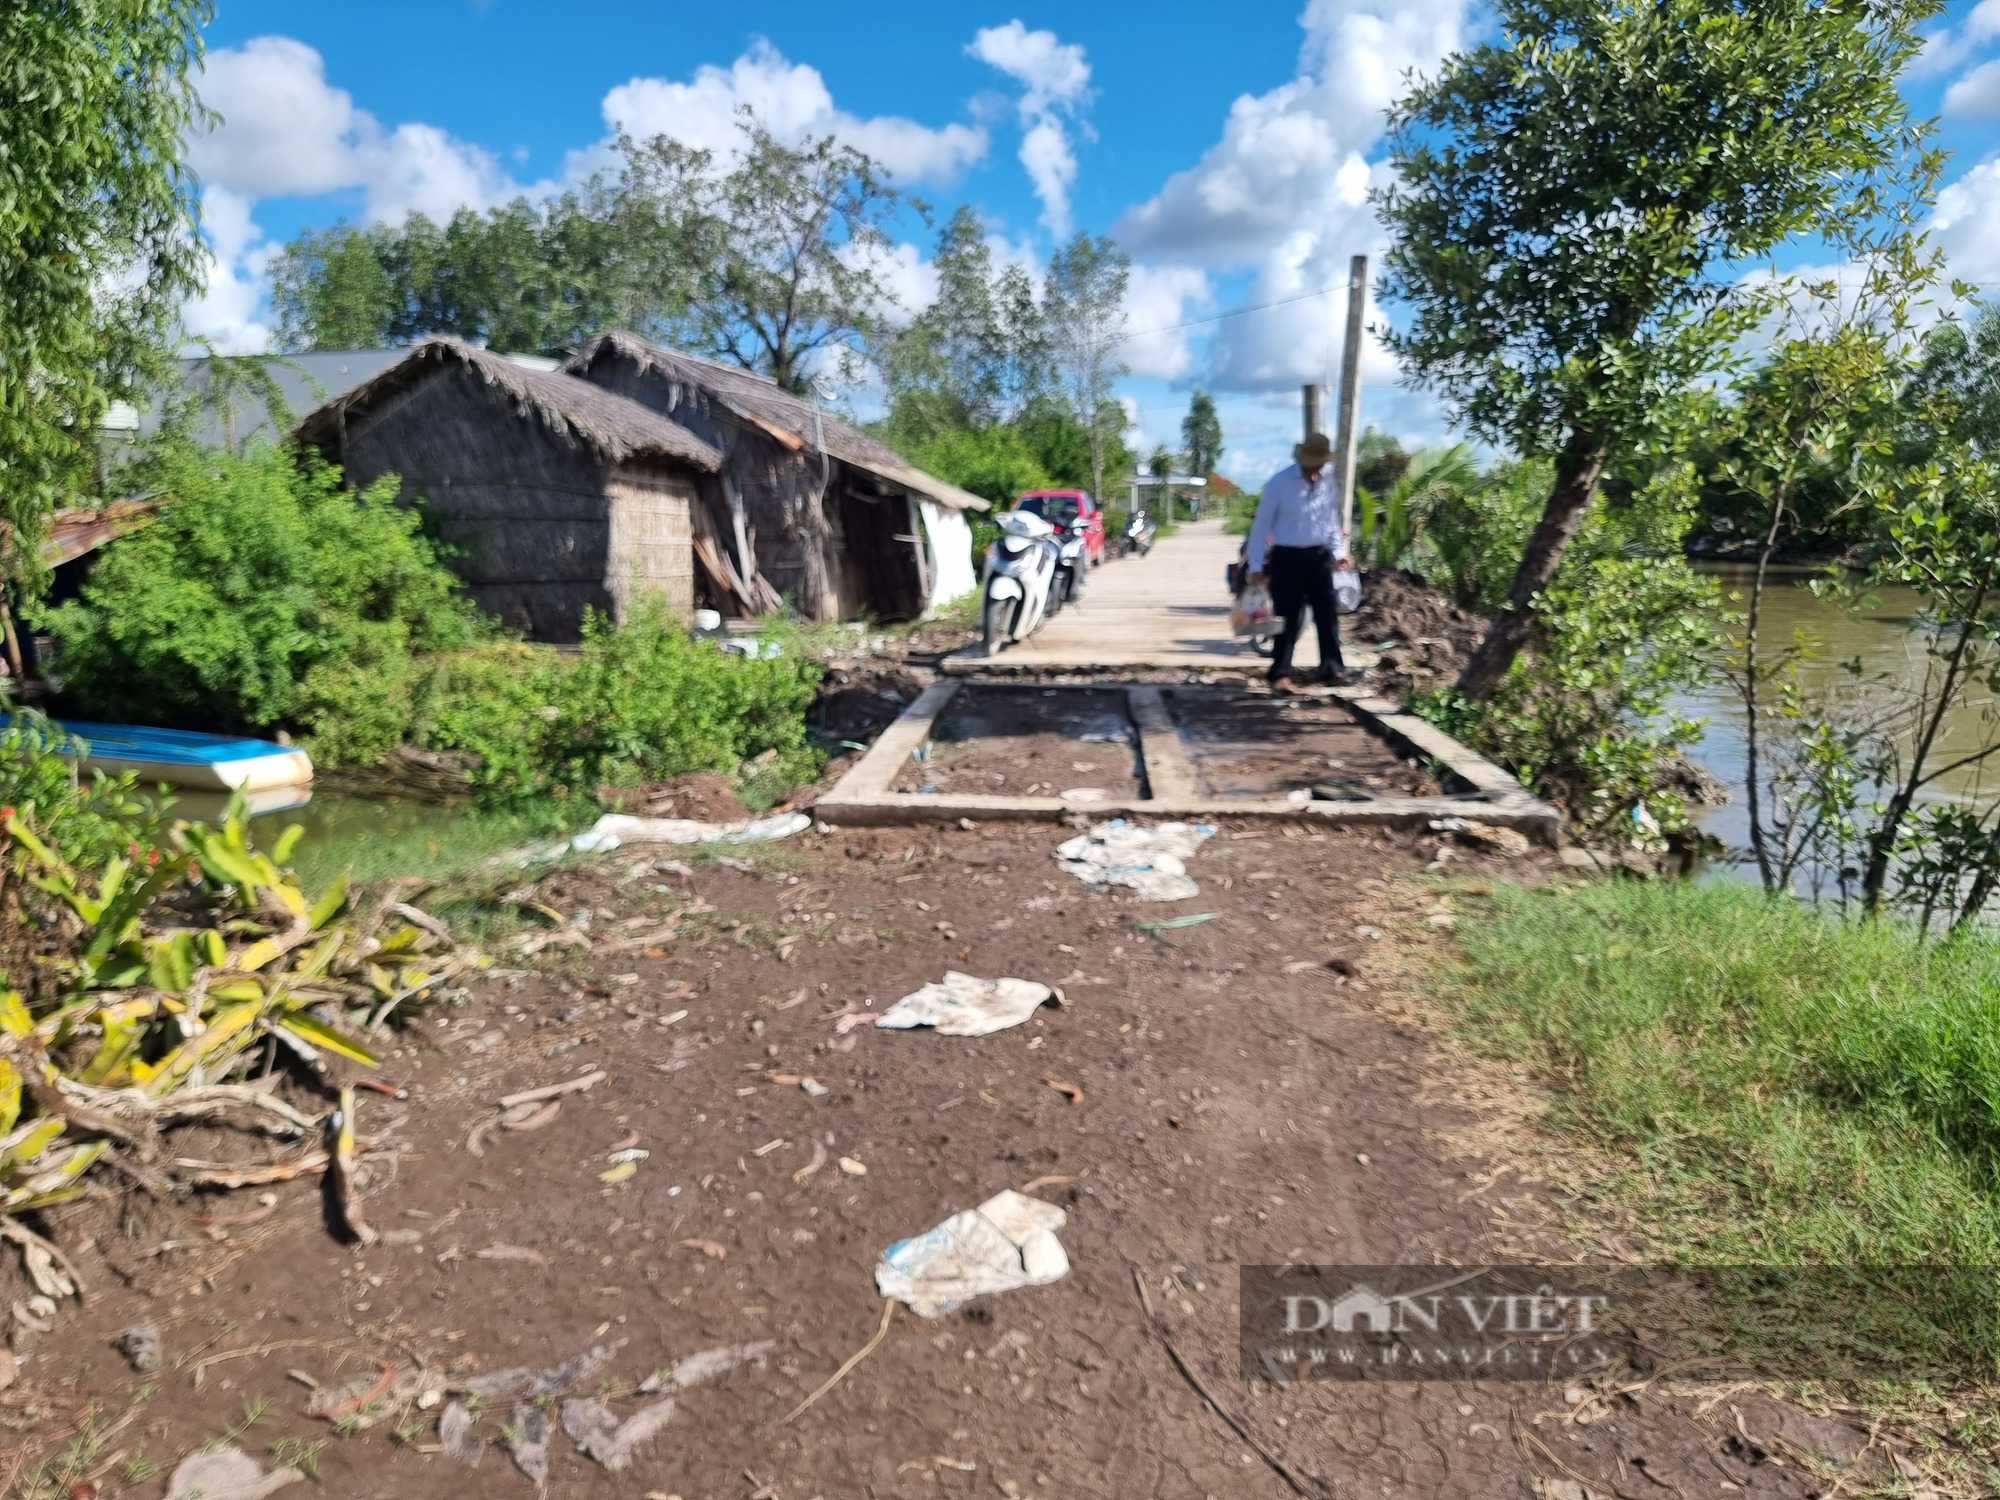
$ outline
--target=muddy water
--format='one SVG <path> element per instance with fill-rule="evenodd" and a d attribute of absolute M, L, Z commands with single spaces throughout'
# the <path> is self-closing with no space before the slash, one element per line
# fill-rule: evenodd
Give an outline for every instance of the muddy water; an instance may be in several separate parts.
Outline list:
<path fill-rule="evenodd" d="M 1818 657 L 1801 672 L 1809 688 L 1842 694 L 1855 705 L 1854 717 L 1892 701 L 1892 686 L 1920 683 L 1927 666 L 1920 597 L 1910 588 L 1886 588 L 1875 592 L 1876 607 L 1856 612 L 1815 596 L 1808 585 L 1822 573 L 1810 570 L 1774 571 L 1768 580 L 1760 626 L 1760 653 L 1770 659 L 1801 629 L 1818 638 Z M 1733 801 L 1723 807 L 1704 810 L 1700 820 L 1705 829 L 1737 851 L 1747 844 L 1748 826 L 1743 804 L 1746 715 L 1728 683 L 1715 683 L 1676 702 L 1680 711 L 1709 721 L 1691 756 L 1728 786 Z M 1929 791 L 1930 801 L 1990 802 L 2000 791 L 2000 767 L 1975 767 L 1941 779 Z M 1947 760 L 1984 744 L 1995 731 L 1985 712 L 1965 708 L 1948 717 L 1939 756 Z M 1740 615 L 1746 608 L 1753 569 L 1742 566 L 1717 566 L 1703 569 L 1722 584 L 1725 606 Z M 1841 665 L 1859 660 L 1858 679 Z"/>

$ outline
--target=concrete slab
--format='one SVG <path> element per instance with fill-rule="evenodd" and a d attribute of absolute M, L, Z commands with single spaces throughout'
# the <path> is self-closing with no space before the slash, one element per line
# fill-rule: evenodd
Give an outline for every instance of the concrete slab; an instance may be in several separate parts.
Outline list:
<path fill-rule="evenodd" d="M 1527 792 L 1512 776 L 1426 723 L 1396 711 L 1396 705 L 1355 688 L 1333 695 L 1359 720 L 1404 751 L 1441 762 L 1470 791 L 1435 797 L 1382 797 L 1336 802 L 1201 796 L 1159 688 L 1141 684 L 1127 689 L 1149 796 L 1084 802 L 1054 797 L 897 793 L 888 790 L 963 683 L 945 678 L 928 688 L 814 809 L 828 823 L 849 826 L 911 825 L 955 820 L 1058 821 L 1080 814 L 1092 820 L 1113 816 L 1177 819 L 1252 818 L 1353 826 L 1423 827 L 1436 818 L 1457 817 L 1515 829 L 1546 844 L 1555 844 L 1562 824 L 1558 810 Z"/>
<path fill-rule="evenodd" d="M 942 670 L 953 675 L 1040 675 L 1073 671 L 1163 669 L 1232 671 L 1261 676 L 1268 661 L 1230 633 L 1226 568 L 1236 558 L 1241 539 L 1224 533 L 1220 519 L 1188 524 L 1144 557 L 1113 560 L 1092 573 L 1083 598 L 1044 624 L 1029 640 L 986 659 L 977 648 L 946 658 Z M 1310 624 L 1294 661 L 1302 671 L 1320 664 Z M 1349 666 L 1372 666 L 1373 651 L 1346 649 Z"/>

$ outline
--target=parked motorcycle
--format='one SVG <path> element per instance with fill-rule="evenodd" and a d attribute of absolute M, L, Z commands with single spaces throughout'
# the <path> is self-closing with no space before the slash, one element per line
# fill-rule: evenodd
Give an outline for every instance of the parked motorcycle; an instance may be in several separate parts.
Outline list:
<path fill-rule="evenodd" d="M 1086 582 L 1090 564 L 1087 551 L 1087 523 L 1080 520 L 1071 523 L 1059 534 L 1057 540 L 1059 553 L 1054 586 L 1048 613 L 1058 613 L 1062 606 L 1079 598 Z"/>
<path fill-rule="evenodd" d="M 1131 518 L 1121 540 L 1122 555 L 1129 556 L 1136 554 L 1142 556 L 1148 553 L 1157 535 L 1158 526 L 1148 511 L 1138 510 Z"/>
<path fill-rule="evenodd" d="M 995 656 L 1005 643 L 1026 640 L 1050 611 L 1057 584 L 1056 576 L 1061 548 L 1054 526 L 1031 512 L 1017 510 L 1004 513 L 996 519 L 1002 534 L 986 549 L 982 580 L 982 620 L 985 655 Z"/>

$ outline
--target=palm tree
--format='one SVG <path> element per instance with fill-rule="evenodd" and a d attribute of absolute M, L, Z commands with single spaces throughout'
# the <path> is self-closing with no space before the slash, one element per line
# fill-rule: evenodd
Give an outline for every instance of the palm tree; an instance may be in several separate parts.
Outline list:
<path fill-rule="evenodd" d="M 1411 457 L 1408 467 L 1383 498 L 1366 488 L 1357 487 L 1356 496 L 1359 521 L 1353 547 L 1356 561 L 1377 569 L 1401 568 L 1429 522 L 1434 508 L 1470 488 L 1478 479 L 1478 470 L 1465 443 L 1443 448 L 1422 449 Z M 1442 550 L 1450 544 L 1443 537 L 1433 537 Z"/>

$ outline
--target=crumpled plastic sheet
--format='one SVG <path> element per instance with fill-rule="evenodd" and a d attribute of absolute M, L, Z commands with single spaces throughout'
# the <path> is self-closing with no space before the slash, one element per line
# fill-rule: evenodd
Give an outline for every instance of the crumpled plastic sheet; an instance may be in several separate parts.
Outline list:
<path fill-rule="evenodd" d="M 1069 1259 L 1055 1232 L 1067 1223 L 1064 1210 L 1007 1189 L 974 1208 L 958 1213 L 922 1234 L 893 1243 L 883 1251 L 875 1273 L 879 1292 L 902 1301 L 921 1317 L 936 1319 L 975 1297 L 1018 1288 L 1053 1283 L 1069 1273 Z"/>
<path fill-rule="evenodd" d="M 898 1000 L 875 1020 L 876 1027 L 898 1029 L 932 1026 L 942 1035 L 979 1036 L 1022 1024 L 1043 1004 L 1052 999 L 1062 1004 L 1062 997 L 1046 985 L 1016 978 L 984 979 L 948 970 L 941 982 L 930 983 Z"/>
<path fill-rule="evenodd" d="M 1199 894 L 1199 886 L 1186 872 L 1186 862 L 1215 831 L 1215 825 L 1169 823 L 1150 828 L 1132 824 L 1121 818 L 1106 822 L 1058 846 L 1054 855 L 1065 871 L 1094 891 L 1114 886 L 1131 888 L 1142 901 L 1175 901 L 1189 899 Z"/>
<path fill-rule="evenodd" d="M 660 844 L 737 843 L 774 840 L 789 837 L 811 826 L 810 816 L 796 812 L 725 824 L 683 819 L 644 818 L 621 814 L 605 814 L 590 828 L 572 838 L 566 847 L 576 852 L 591 853 L 612 850 L 626 844 Z"/>

